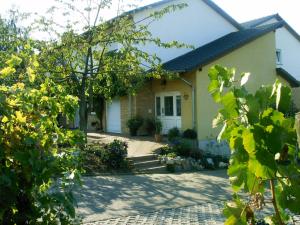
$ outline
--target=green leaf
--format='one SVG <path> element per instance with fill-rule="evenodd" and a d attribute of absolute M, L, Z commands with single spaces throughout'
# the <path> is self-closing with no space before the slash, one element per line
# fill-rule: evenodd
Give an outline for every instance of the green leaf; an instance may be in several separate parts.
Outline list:
<path fill-rule="evenodd" d="M 245 129 L 243 132 L 242 136 L 243 140 L 243 144 L 245 149 L 249 154 L 250 156 L 255 154 L 256 152 L 256 148 L 254 136 L 252 132 L 248 129 Z"/>
<path fill-rule="evenodd" d="M 15 67 L 20 65 L 22 63 L 22 59 L 19 57 L 15 55 L 12 55 L 10 59 L 6 61 L 6 64 L 11 67 Z"/>
<path fill-rule="evenodd" d="M 242 76 L 241 82 L 241 86 L 243 86 L 247 83 L 249 78 L 251 74 L 249 73 L 243 73 Z"/>

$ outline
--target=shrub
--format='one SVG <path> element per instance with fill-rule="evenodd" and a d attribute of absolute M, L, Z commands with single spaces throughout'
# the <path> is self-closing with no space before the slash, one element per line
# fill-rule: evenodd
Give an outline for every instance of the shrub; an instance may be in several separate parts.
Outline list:
<path fill-rule="evenodd" d="M 127 121 L 127 126 L 129 129 L 131 137 L 132 136 L 137 136 L 137 132 L 140 127 L 141 127 L 143 123 L 143 119 L 141 117 L 137 116 L 132 118 Z"/>
<path fill-rule="evenodd" d="M 114 140 L 114 141 L 110 143 L 105 145 L 101 144 L 96 144 L 88 145 L 82 153 L 82 159 L 83 167 L 87 173 L 102 172 L 111 169 L 115 169 L 126 168 L 126 164 L 127 148 L 128 148 L 127 143 L 118 140 Z"/>
<path fill-rule="evenodd" d="M 127 151 L 128 147 L 127 143 L 122 141 L 116 140 L 114 140 L 114 141 L 104 146 L 104 150 L 102 153 L 101 158 L 104 164 L 113 169 L 118 169 L 122 167 L 123 163 L 124 163 L 128 153 Z"/>
<path fill-rule="evenodd" d="M 194 158 L 194 159 L 198 160 L 203 158 L 203 152 L 199 151 L 201 150 L 196 149 L 194 151 L 193 149 L 190 153 L 190 157 Z"/>
<path fill-rule="evenodd" d="M 107 167 L 104 165 L 102 160 L 101 159 L 102 153 L 104 150 L 104 146 L 99 144 L 92 144 L 92 145 L 85 146 L 87 147 L 81 153 L 82 161 L 82 165 L 86 173 L 90 174 L 96 172 L 100 172 L 104 171 Z"/>
<path fill-rule="evenodd" d="M 73 185 L 80 179 L 79 155 L 82 138 L 81 132 L 62 129 L 56 118 L 60 113 L 68 118 L 72 119 L 77 107 L 78 98 L 71 96 L 65 88 L 44 76 L 38 77 L 38 71 L 32 66 L 37 64 L 36 57 L 27 57 L 25 52 L 20 52 L 20 58 L 15 55 L 7 59 L 3 56 L 1 60 L 9 60 L 6 66 L 0 68 L 1 73 L 0 78 L 1 87 L 0 92 L 0 174 L 0 224 L 72 224 L 76 219 L 74 204 L 75 200 L 72 194 Z M 11 73 L 3 75 L 3 71 L 15 71 Z M 30 61 L 32 65 L 25 65 Z M 38 83 L 34 81 L 41 78 Z M 28 47 L 28 52 L 32 50 Z"/>
<path fill-rule="evenodd" d="M 174 152 L 171 152 L 167 154 L 167 157 L 170 158 L 176 158 L 177 156 L 178 155 Z"/>
<path fill-rule="evenodd" d="M 174 149 L 168 145 L 166 146 L 162 146 L 164 147 L 159 148 L 159 154 L 162 155 L 167 155 L 169 153 L 174 152 Z"/>
<path fill-rule="evenodd" d="M 187 142 L 187 141 L 180 139 L 176 139 L 173 143 L 174 152 L 178 155 L 183 157 L 187 157 L 190 156 L 191 152 L 191 147 L 190 143 Z"/>
<path fill-rule="evenodd" d="M 184 137 L 182 138 L 193 139 L 197 139 L 197 132 L 195 130 L 191 129 L 188 129 L 184 131 L 182 136 Z"/>
<path fill-rule="evenodd" d="M 148 134 L 149 135 L 153 135 L 155 132 L 155 120 L 150 118 L 147 118 L 145 121 L 145 128 Z"/>
<path fill-rule="evenodd" d="M 173 141 L 178 137 L 180 137 L 180 132 L 178 128 L 176 127 L 173 128 L 168 131 L 168 139 L 171 143 Z"/>
<path fill-rule="evenodd" d="M 162 124 L 160 120 L 158 119 L 156 119 L 155 122 L 155 134 L 161 134 L 162 130 Z"/>

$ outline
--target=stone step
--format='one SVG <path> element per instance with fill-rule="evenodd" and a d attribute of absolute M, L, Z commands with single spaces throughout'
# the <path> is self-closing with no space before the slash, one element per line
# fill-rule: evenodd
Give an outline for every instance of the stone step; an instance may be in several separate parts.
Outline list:
<path fill-rule="evenodd" d="M 140 169 L 139 168 L 135 168 L 135 171 L 139 173 L 158 173 L 156 174 L 162 173 L 166 173 L 168 172 L 165 166 L 164 165 L 160 165 L 160 166 L 153 167 Z"/>
<path fill-rule="evenodd" d="M 90 133 L 88 133 L 87 136 L 87 138 L 92 139 L 96 139 L 99 140 L 104 138 L 96 134 Z"/>
<path fill-rule="evenodd" d="M 136 156 L 132 156 L 128 157 L 128 160 L 132 160 L 134 163 L 146 161 L 157 160 L 157 155 L 153 154 L 149 154 L 149 155 Z"/>
<path fill-rule="evenodd" d="M 150 168 L 154 167 L 161 166 L 160 161 L 158 160 L 152 160 L 150 161 L 143 161 L 135 162 L 134 164 L 135 168 L 139 169 Z"/>

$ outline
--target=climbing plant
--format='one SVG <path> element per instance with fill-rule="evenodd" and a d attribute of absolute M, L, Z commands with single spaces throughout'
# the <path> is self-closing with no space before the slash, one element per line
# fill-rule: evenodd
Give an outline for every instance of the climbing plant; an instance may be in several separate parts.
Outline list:
<path fill-rule="evenodd" d="M 57 119 L 58 115 L 62 114 L 71 119 L 77 107 L 78 98 L 68 94 L 62 86 L 56 84 L 44 75 L 36 72 L 39 65 L 34 51 L 26 51 L 32 47 L 28 44 L 11 56 L 3 54 L 6 58 L 4 67 L 0 68 L 0 187 L 0 224 L 72 224 L 75 220 L 74 199 L 72 193 L 72 187 L 79 179 L 80 171 L 78 153 L 82 140 L 81 132 L 60 129 Z"/>
<path fill-rule="evenodd" d="M 218 139 L 224 139 L 229 143 L 231 151 L 230 165 L 228 171 L 229 178 L 234 192 L 232 201 L 227 203 L 224 210 L 227 225 L 240 224 L 285 224 L 292 219 L 291 215 L 296 214 L 300 215 L 300 169 L 296 147 L 297 143 L 297 138 L 294 125 L 295 121 L 293 117 L 288 117 L 286 113 L 289 110 L 291 102 L 291 90 L 277 81 L 272 85 L 268 86 L 262 86 L 255 92 L 248 91 L 247 82 L 250 76 L 250 73 L 245 73 L 240 76 L 235 76 L 235 70 L 222 67 L 217 65 L 211 68 L 209 72 L 210 83 L 208 89 L 215 102 L 221 105 L 217 115 L 213 122 L 213 127 L 222 126 Z M 265 209 L 265 205 L 270 203 L 273 207 L 273 212 L 265 214 L 264 218 L 259 218 L 257 211 Z M 247 199 L 242 193 L 247 193 Z"/>

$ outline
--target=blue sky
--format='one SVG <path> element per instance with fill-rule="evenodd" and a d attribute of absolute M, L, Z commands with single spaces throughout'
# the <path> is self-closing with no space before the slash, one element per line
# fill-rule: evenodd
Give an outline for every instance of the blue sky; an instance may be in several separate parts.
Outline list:
<path fill-rule="evenodd" d="M 249 20 L 276 13 L 279 13 L 300 35 L 300 15 L 299 17 L 300 1 L 298 0 L 212 0 L 216 3 L 235 19 L 239 22 L 243 22 Z M 22 11 L 31 12 L 35 12 L 44 13 L 54 2 L 54 0 L 0 0 L 0 14 L 4 15 L 6 11 L 14 5 Z M 135 4 L 141 6 L 146 5 L 157 1 L 155 0 L 121 0 L 123 5 L 128 4 Z M 113 17 L 116 13 L 117 3 L 116 5 L 117 0 L 114 0 L 115 2 L 112 7 L 112 10 L 103 12 L 104 17 Z"/>

